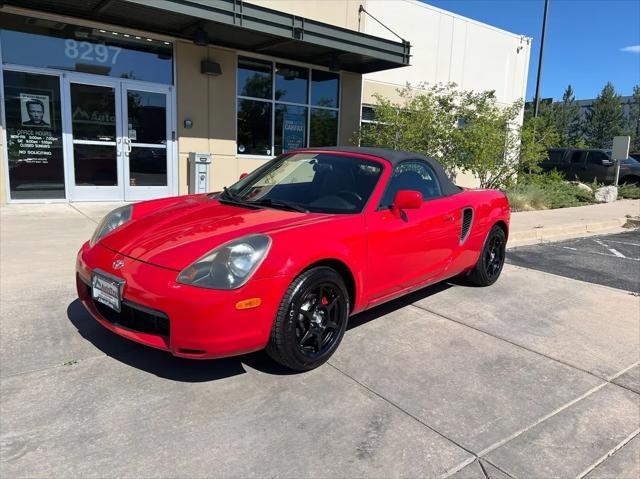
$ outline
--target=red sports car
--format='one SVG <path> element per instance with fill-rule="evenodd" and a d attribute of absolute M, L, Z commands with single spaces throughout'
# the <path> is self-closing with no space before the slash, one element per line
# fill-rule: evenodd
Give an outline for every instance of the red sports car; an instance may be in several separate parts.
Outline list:
<path fill-rule="evenodd" d="M 453 184 L 437 161 L 414 153 L 368 148 L 319 148 L 293 151 L 273 159 L 222 192 L 147 201 L 118 208 L 104 218 L 89 241 L 82 246 L 77 258 L 77 290 L 82 303 L 103 326 L 126 338 L 188 358 L 218 358 L 264 349 L 278 362 L 296 370 L 309 370 L 325 362 L 340 344 L 350 316 L 433 283 L 461 274 L 480 286 L 495 283 L 503 267 L 510 215 L 508 201 L 500 191 L 463 189 Z"/>

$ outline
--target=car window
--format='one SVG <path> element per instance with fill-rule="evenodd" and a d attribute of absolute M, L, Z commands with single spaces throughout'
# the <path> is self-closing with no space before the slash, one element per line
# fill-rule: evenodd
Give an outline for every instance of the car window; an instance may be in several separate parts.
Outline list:
<path fill-rule="evenodd" d="M 565 150 L 549 150 L 548 155 L 548 160 L 544 162 L 553 163 L 562 163 L 565 154 Z"/>
<path fill-rule="evenodd" d="M 232 199 L 274 207 L 283 202 L 300 207 L 312 212 L 343 214 L 349 214 L 361 212 L 372 193 L 383 170 L 381 163 L 353 156 L 327 153 L 298 153 L 282 155 L 263 166 L 230 187 Z"/>
<path fill-rule="evenodd" d="M 602 165 L 603 161 L 607 161 L 610 159 L 609 156 L 604 153 L 600 151 L 589 151 L 587 159 L 587 163 L 591 164 Z"/>
<path fill-rule="evenodd" d="M 574 164 L 583 162 L 582 161 L 584 151 L 574 151 L 572 154 L 571 158 L 570 163 Z"/>
<path fill-rule="evenodd" d="M 403 190 L 411 190 L 420 192 L 425 200 L 442 197 L 441 189 L 436 176 L 431 167 L 425 163 L 420 161 L 407 161 L 396 165 L 380 205 L 382 207 L 388 207 L 392 204 L 397 192 Z"/>

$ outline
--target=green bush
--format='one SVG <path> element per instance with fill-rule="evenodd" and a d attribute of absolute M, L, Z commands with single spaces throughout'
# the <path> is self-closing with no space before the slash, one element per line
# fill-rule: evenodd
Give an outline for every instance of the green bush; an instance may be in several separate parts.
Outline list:
<path fill-rule="evenodd" d="M 618 197 L 626 199 L 640 199 L 640 187 L 633 185 L 623 185 L 618 187 Z"/>
<path fill-rule="evenodd" d="M 545 174 L 523 175 L 520 179 L 519 183 L 506 189 L 505 193 L 509 200 L 512 211 L 522 211 L 571 207 L 594 203 L 594 197 L 592 192 L 581 189 L 577 185 L 564 181 L 561 175 L 556 172 Z"/>

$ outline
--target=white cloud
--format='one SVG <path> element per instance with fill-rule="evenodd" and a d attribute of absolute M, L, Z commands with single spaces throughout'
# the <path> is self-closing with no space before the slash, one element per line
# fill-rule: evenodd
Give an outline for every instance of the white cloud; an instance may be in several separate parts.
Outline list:
<path fill-rule="evenodd" d="M 620 51 L 625 52 L 636 53 L 640 53 L 640 45 L 632 45 L 620 49 Z"/>

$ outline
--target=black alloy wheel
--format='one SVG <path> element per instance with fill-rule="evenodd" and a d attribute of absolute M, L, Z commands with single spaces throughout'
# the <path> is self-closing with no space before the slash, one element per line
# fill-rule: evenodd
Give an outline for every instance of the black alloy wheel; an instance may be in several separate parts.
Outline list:
<path fill-rule="evenodd" d="M 294 314 L 297 320 L 296 327 L 296 338 L 300 352 L 312 360 L 321 356 L 330 350 L 338 337 L 342 324 L 346 319 L 342 313 L 346 305 L 345 299 L 337 286 L 331 283 L 322 283 L 307 290 L 301 302 Z"/>
<path fill-rule="evenodd" d="M 475 267 L 468 276 L 469 281 L 480 286 L 488 286 L 496 282 L 500 275 L 504 265 L 506 253 L 506 236 L 503 230 L 498 226 L 493 226 L 486 239 L 481 254 Z"/>
<path fill-rule="evenodd" d="M 343 279 L 335 270 L 325 267 L 318 267 L 304 272 L 294 280 L 285 293 L 273 325 L 267 352 L 274 360 L 292 369 L 302 371 L 313 369 L 326 361 L 337 348 L 342 339 L 347 325 L 349 309 L 349 297 Z"/>
<path fill-rule="evenodd" d="M 485 257 L 484 261 L 486 272 L 488 278 L 495 281 L 499 275 L 503 266 L 505 258 L 505 249 L 506 243 L 501 235 L 493 235 L 490 239 L 485 252 L 484 253 Z"/>

